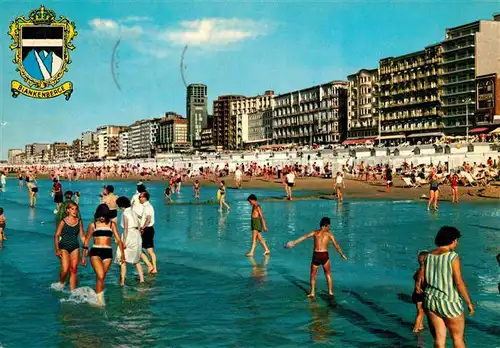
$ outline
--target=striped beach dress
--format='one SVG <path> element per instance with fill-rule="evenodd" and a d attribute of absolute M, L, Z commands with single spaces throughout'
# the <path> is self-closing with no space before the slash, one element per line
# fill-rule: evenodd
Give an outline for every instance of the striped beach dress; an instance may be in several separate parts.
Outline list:
<path fill-rule="evenodd" d="M 452 263 L 459 256 L 453 250 L 439 255 L 429 254 L 426 259 L 425 276 L 425 281 L 427 285 L 425 291 L 424 308 L 428 311 L 433 312 L 443 318 L 453 318 L 459 316 L 463 313 L 463 304 L 454 282 L 452 268 Z"/>

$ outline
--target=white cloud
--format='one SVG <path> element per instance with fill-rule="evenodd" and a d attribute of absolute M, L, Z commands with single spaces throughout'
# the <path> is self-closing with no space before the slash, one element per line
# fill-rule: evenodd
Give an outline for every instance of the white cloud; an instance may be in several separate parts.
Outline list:
<path fill-rule="evenodd" d="M 96 18 L 89 21 L 92 32 L 105 38 L 115 39 L 119 37 L 132 44 L 133 48 L 140 53 L 158 58 L 163 58 L 170 54 L 173 46 L 187 45 L 207 49 L 219 49 L 244 40 L 254 38 L 266 34 L 268 27 L 264 22 L 242 19 L 209 18 L 180 22 L 176 27 L 166 28 L 159 28 L 148 22 L 151 18 L 145 17 L 128 17 L 118 21 L 111 19 Z"/>
<path fill-rule="evenodd" d="M 256 37 L 266 33 L 267 27 L 265 23 L 251 20 L 214 18 L 208 18 L 190 21 L 184 21 L 180 23 L 180 28 L 167 29 L 159 33 L 158 37 L 175 45 L 206 46 L 224 46 L 238 42 L 247 39 Z"/>
<path fill-rule="evenodd" d="M 144 29 L 140 25 L 136 25 L 130 26 L 123 25 L 114 20 L 109 19 L 105 19 L 95 18 L 97 19 L 92 19 L 89 23 L 94 33 L 101 34 L 115 38 L 119 36 L 124 37 L 136 37 L 140 36 L 144 34 Z"/>

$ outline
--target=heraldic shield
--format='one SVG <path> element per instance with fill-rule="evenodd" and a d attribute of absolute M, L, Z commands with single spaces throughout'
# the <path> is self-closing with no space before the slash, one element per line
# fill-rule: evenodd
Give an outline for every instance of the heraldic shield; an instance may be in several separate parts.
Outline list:
<path fill-rule="evenodd" d="M 66 82 L 50 90 L 49 86 L 56 86 L 68 70 L 67 65 L 71 63 L 69 52 L 75 48 L 72 44 L 72 40 L 77 34 L 74 23 L 61 15 L 58 20 L 54 11 L 46 10 L 43 5 L 38 9 L 31 11 L 27 20 L 24 16 L 18 17 L 11 23 L 9 33 L 14 43 L 10 46 L 11 50 L 15 50 L 14 63 L 18 65 L 17 70 L 28 86 L 24 85 L 17 81 L 12 81 L 12 89 L 13 97 L 17 97 L 20 93 L 30 97 L 44 99 L 65 95 L 67 101 L 73 90 L 72 82 Z"/>

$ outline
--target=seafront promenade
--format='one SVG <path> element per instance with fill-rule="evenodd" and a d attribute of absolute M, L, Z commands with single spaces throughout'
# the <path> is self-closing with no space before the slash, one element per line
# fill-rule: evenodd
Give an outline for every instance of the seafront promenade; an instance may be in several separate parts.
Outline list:
<path fill-rule="evenodd" d="M 232 172 L 239 164 L 247 165 L 255 162 L 260 165 L 281 166 L 297 163 L 303 165 L 316 163 L 322 169 L 327 163 L 333 172 L 342 170 L 343 165 L 359 165 L 362 161 L 367 165 L 389 164 L 394 167 L 399 167 L 405 162 L 413 166 L 448 163 L 449 168 L 457 168 L 465 162 L 478 164 L 485 163 L 490 157 L 495 163 L 499 163 L 500 151 L 500 146 L 492 143 L 452 143 L 448 144 L 388 147 L 360 147 L 308 150 L 268 151 L 217 153 L 199 153 L 191 155 L 173 154 L 160 154 L 153 158 L 105 160 L 90 162 L 75 162 L 71 161 L 46 164 L 32 164 L 36 165 L 42 165 L 47 168 L 67 167 L 71 166 L 77 168 L 93 166 L 97 167 L 115 165 L 138 165 L 144 168 L 153 168 L 167 166 L 179 169 L 190 169 L 197 170 L 201 167 L 214 166 L 223 167 L 227 164 Z M 8 164 L 7 167 L 23 167 L 27 165 L 12 165 Z"/>

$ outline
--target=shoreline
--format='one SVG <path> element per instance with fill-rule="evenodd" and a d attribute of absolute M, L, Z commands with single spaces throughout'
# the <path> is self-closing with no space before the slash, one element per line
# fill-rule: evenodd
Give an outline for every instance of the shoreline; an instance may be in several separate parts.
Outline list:
<path fill-rule="evenodd" d="M 345 183 L 346 187 L 343 192 L 346 198 L 365 199 L 409 200 L 420 201 L 427 200 L 423 196 L 429 197 L 429 190 L 428 185 L 416 188 L 406 188 L 403 181 L 398 176 L 394 181 L 394 185 L 388 193 L 384 183 L 380 181 L 374 183 L 353 179 L 345 179 Z M 295 200 L 316 199 L 336 200 L 333 195 L 334 191 L 333 179 L 327 179 L 316 177 L 308 177 L 306 178 L 296 178 L 296 185 L 293 190 L 298 192 L 311 191 L 311 196 L 299 197 Z M 459 187 L 459 201 L 477 201 L 494 202 L 500 200 L 500 183 L 496 182 L 489 186 L 483 187 Z M 281 180 L 275 179 L 267 181 L 260 177 L 256 177 L 249 179 L 244 177 L 242 185 L 244 189 L 279 189 L 283 190 L 283 199 L 284 201 L 285 195 Z M 80 181 L 125 182 L 137 183 L 141 181 L 147 186 L 148 183 L 165 184 L 169 181 L 159 177 L 153 177 L 147 180 L 138 176 L 132 176 L 127 178 L 113 177 L 104 180 L 88 179 L 80 179 Z M 442 186 L 440 200 L 444 202 L 451 201 L 451 188 L 448 186 Z M 219 178 L 226 182 L 226 187 L 231 190 L 237 190 L 234 179 L 231 175 L 230 177 Z M 198 179 L 201 187 L 217 187 L 220 186 L 213 181 L 208 179 Z M 195 179 L 187 179 L 182 186 L 192 187 Z M 49 179 L 49 175 L 39 175 L 38 179 Z M 271 200 L 281 201 L 278 197 Z"/>

